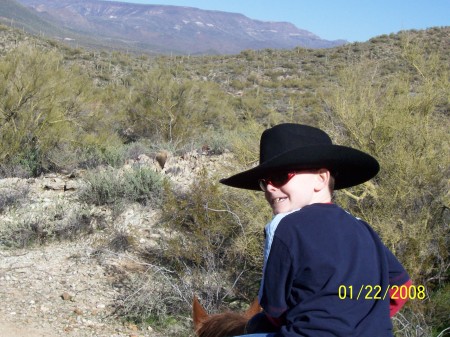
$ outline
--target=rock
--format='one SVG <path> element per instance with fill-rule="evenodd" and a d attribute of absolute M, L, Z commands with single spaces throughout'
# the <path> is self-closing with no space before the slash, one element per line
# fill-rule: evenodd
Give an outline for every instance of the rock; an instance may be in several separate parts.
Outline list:
<path fill-rule="evenodd" d="M 79 308 L 75 308 L 73 311 L 76 315 L 79 315 L 77 316 L 83 315 L 83 311 Z"/>
<path fill-rule="evenodd" d="M 124 324 L 125 328 L 126 328 L 134 332 L 139 331 L 139 329 L 137 325 L 129 322 L 128 322 Z"/>
<path fill-rule="evenodd" d="M 154 161 L 151 158 L 144 154 L 142 154 L 137 157 L 137 162 L 140 164 L 150 164 Z"/>
<path fill-rule="evenodd" d="M 65 301 L 72 300 L 73 298 L 74 297 L 67 292 L 64 292 L 61 296 L 61 298 Z"/>
<path fill-rule="evenodd" d="M 57 190 L 65 190 L 65 182 L 63 179 L 56 177 L 53 177 L 49 178 L 45 178 L 43 182 L 43 185 L 44 189 Z"/>
<path fill-rule="evenodd" d="M 64 190 L 66 191 L 70 190 L 74 190 L 78 189 L 78 185 L 75 181 L 71 180 L 69 180 L 65 182 L 65 185 Z"/>
<path fill-rule="evenodd" d="M 41 304 L 40 309 L 43 313 L 46 313 L 50 311 L 50 308 L 47 307 L 43 305 L 42 306 Z"/>

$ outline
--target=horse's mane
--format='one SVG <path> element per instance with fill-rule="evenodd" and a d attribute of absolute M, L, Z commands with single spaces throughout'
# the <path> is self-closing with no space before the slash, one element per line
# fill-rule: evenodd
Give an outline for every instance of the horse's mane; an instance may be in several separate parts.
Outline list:
<path fill-rule="evenodd" d="M 201 325 L 197 332 L 198 337 L 221 337 L 234 336 L 241 335 L 245 333 L 245 326 L 248 320 L 249 319 L 240 314 L 232 312 L 226 312 L 209 316 Z"/>
<path fill-rule="evenodd" d="M 211 315 L 209 315 L 199 302 L 196 296 L 193 297 L 193 320 L 195 332 L 198 337 L 225 337 L 243 335 L 245 332 L 245 327 L 249 319 L 261 311 L 261 307 L 260 307 L 257 299 L 255 299 L 248 309 L 242 313 L 237 313 L 229 311 L 222 313 Z"/>

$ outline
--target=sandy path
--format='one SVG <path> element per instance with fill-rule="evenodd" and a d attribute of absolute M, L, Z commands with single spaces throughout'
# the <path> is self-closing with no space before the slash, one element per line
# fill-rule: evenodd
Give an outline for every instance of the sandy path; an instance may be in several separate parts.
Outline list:
<path fill-rule="evenodd" d="M 54 337 L 66 336 L 71 337 L 108 337 L 151 336 L 148 331 L 134 331 L 112 316 L 114 299 L 117 293 L 108 280 L 107 271 L 94 259 L 90 255 L 90 247 L 85 243 L 63 242 L 33 249 L 10 251 L 0 251 L 0 337 L 33 337 L 37 336 Z"/>

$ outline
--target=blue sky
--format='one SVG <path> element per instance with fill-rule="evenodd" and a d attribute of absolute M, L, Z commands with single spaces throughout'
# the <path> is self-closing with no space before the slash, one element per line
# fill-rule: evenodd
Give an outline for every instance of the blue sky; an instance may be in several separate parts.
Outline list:
<path fill-rule="evenodd" d="M 293 23 L 299 28 L 307 30 L 326 40 L 344 39 L 351 42 L 358 41 L 362 42 L 379 35 L 395 33 L 401 30 L 416 29 L 423 29 L 435 26 L 450 26 L 450 0 L 315 0 L 113 0 L 124 2 L 147 4 L 159 4 L 194 7 L 202 9 L 216 10 L 239 13 L 243 14 L 250 18 L 266 21 L 284 21 Z"/>

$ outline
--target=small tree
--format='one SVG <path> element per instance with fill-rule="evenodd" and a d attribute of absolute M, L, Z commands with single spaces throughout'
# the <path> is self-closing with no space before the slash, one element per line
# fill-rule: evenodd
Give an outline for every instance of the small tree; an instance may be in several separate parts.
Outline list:
<path fill-rule="evenodd" d="M 93 143 L 93 138 L 88 135 L 95 132 L 95 138 L 104 141 L 100 128 L 91 128 L 95 124 L 94 120 L 99 120 L 102 116 L 96 116 L 95 106 L 91 104 L 93 89 L 91 80 L 77 69 L 68 67 L 64 64 L 62 55 L 57 52 L 44 51 L 29 45 L 22 45 L 12 51 L 4 58 L 0 60 L 0 90 L 3 98 L 0 102 L 0 165 L 21 165 L 33 175 L 37 175 L 43 171 L 50 169 L 58 169 L 66 164 L 62 159 L 68 154 L 73 153 L 66 160 L 76 160 L 76 150 Z M 114 136 L 107 127 L 110 143 Z M 64 155 L 54 155 L 59 153 Z"/>

